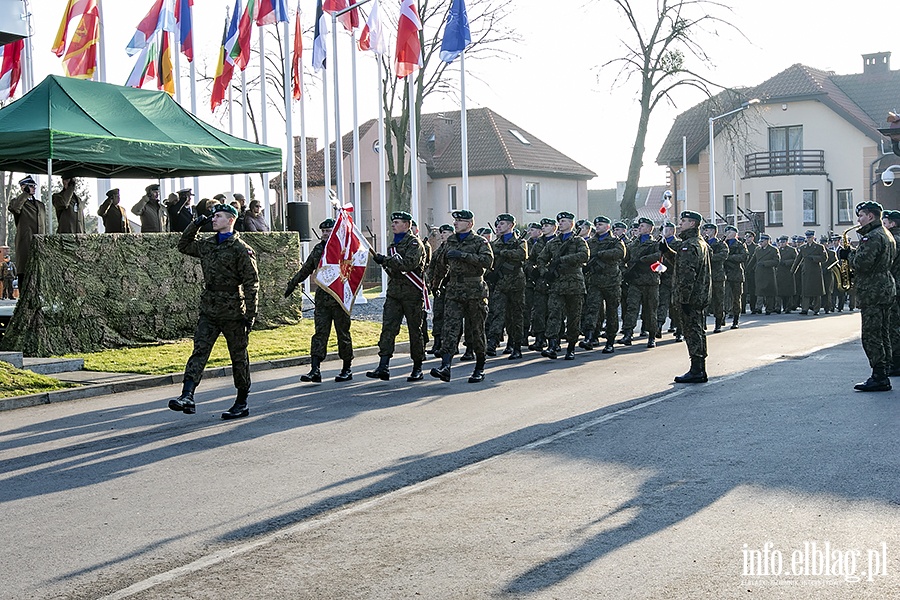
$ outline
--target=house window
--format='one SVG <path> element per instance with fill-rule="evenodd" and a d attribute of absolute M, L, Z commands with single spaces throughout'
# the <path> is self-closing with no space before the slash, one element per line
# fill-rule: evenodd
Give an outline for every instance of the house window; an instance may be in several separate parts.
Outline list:
<path fill-rule="evenodd" d="M 851 224 L 854 220 L 853 192 L 852 189 L 838 189 L 837 194 L 838 222 L 841 224 Z"/>
<path fill-rule="evenodd" d="M 767 192 L 767 218 L 769 226 L 779 226 L 783 225 L 783 197 L 781 191 L 774 191 L 770 192 Z"/>
<path fill-rule="evenodd" d="M 540 212 L 539 183 L 535 182 L 526 182 L 525 187 L 525 208 L 526 212 Z"/>
<path fill-rule="evenodd" d="M 451 183 L 448 187 L 449 213 L 459 209 L 458 202 L 458 198 L 457 185 Z"/>
<path fill-rule="evenodd" d="M 802 166 L 800 161 L 803 147 L 803 135 L 802 126 L 792 126 L 788 127 L 777 127 L 769 128 L 769 149 L 772 173 L 789 173 Z"/>
<path fill-rule="evenodd" d="M 735 197 L 732 195 L 727 195 L 723 197 L 724 202 L 723 205 L 724 210 L 723 212 L 728 222 L 734 222 L 734 218 L 736 210 L 735 207 Z"/>
<path fill-rule="evenodd" d="M 804 225 L 817 225 L 817 190 L 803 190 L 803 215 Z"/>

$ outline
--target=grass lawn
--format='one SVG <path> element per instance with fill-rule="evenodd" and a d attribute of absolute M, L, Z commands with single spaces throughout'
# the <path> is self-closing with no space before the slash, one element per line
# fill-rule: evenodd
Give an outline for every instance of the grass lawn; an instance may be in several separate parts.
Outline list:
<path fill-rule="evenodd" d="M 123 348 L 69 356 L 85 359 L 84 369 L 93 371 L 150 374 L 160 374 L 179 373 L 183 370 L 192 350 L 192 340 L 187 339 L 172 343 L 131 348 Z M 299 324 L 272 329 L 250 332 L 249 353 L 251 362 L 309 355 L 311 337 L 314 330 L 313 319 L 303 319 Z M 355 348 L 376 346 L 381 330 L 381 322 L 353 320 L 351 326 L 351 333 Z M 226 366 L 231 364 L 224 338 L 220 336 L 211 354 L 208 366 Z M 332 329 L 328 349 L 329 353 L 336 352 L 336 337 Z M 408 341 L 407 330 L 403 327 L 396 341 Z"/>
<path fill-rule="evenodd" d="M 0 397 L 4 398 L 27 395 L 60 389 L 73 387 L 77 384 L 63 382 L 48 376 L 37 374 L 27 370 L 18 369 L 8 363 L 0 361 Z"/>

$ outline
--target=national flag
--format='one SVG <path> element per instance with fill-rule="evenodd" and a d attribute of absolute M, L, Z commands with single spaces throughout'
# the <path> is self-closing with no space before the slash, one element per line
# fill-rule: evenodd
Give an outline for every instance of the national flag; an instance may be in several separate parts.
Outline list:
<path fill-rule="evenodd" d="M 21 57 L 24 46 L 24 40 L 20 39 L 9 43 L 0 47 L 0 102 L 8 100 L 14 96 L 16 89 L 21 77 Z"/>
<path fill-rule="evenodd" d="M 181 52 L 185 55 L 189 62 L 193 61 L 192 7 L 194 0 L 176 0 L 175 11 L 179 34 L 179 41 L 181 48 Z"/>
<path fill-rule="evenodd" d="M 395 73 L 398 78 L 402 78 L 414 73 L 422 66 L 422 51 L 419 36 L 422 25 L 417 12 L 414 0 L 402 0 L 398 25 L 397 40 L 395 60 Z"/>
<path fill-rule="evenodd" d="M 236 45 L 239 27 L 239 20 L 241 12 L 241 0 L 237 0 L 234 9 L 230 22 L 226 20 L 226 24 L 223 34 L 222 44 L 211 96 L 211 110 L 214 111 L 223 102 L 233 74 L 234 66 L 233 50 Z"/>
<path fill-rule="evenodd" d="M 172 57 L 172 50 L 169 32 L 160 31 L 161 39 L 160 48 L 157 66 L 157 88 L 166 92 L 173 97 L 175 92 L 174 71 Z"/>
<path fill-rule="evenodd" d="M 286 22 L 289 21 L 288 12 L 285 4 L 285 0 L 259 0 L 259 5 L 255 23 L 260 26 L 276 23 Z"/>
<path fill-rule="evenodd" d="M 257 0 L 248 0 L 246 7 L 241 17 L 239 26 L 238 41 L 237 47 L 239 51 L 235 58 L 235 63 L 242 71 L 246 69 L 251 56 L 251 39 L 252 25 L 255 18 L 257 6 Z"/>
<path fill-rule="evenodd" d="M 359 16 L 358 7 L 354 8 L 338 17 L 338 19 L 347 31 L 353 31 L 359 27 Z M 337 12 L 347 9 L 352 4 L 357 0 L 324 0 L 323 8 L 324 12 L 331 14 Z"/>
<path fill-rule="evenodd" d="M 448 63 L 452 62 L 456 57 L 460 55 L 471 42 L 471 37 L 468 19 L 464 0 L 452 0 L 452 4 L 448 13 L 441 47 L 440 56 L 441 60 Z"/>
<path fill-rule="evenodd" d="M 125 85 L 128 87 L 142 88 L 146 82 L 156 78 L 156 65 L 158 50 L 158 44 L 155 38 L 151 43 L 144 47 Z"/>
<path fill-rule="evenodd" d="M 298 5 L 295 20 L 294 41 L 292 59 L 292 96 L 294 100 L 300 100 L 302 96 L 301 76 L 303 44 L 302 35 L 300 1 L 298 0 Z"/>
<path fill-rule="evenodd" d="M 659 214 L 666 215 L 668 210 L 668 209 L 672 207 L 672 204 L 668 196 L 664 196 L 662 204 L 659 210 Z"/>
<path fill-rule="evenodd" d="M 65 52 L 66 42 L 68 35 L 68 27 L 71 21 L 78 16 L 86 13 L 90 5 L 95 4 L 95 0 L 69 0 L 59 28 L 57 35 L 52 48 L 57 57 L 62 57 Z"/>
<path fill-rule="evenodd" d="M 316 283 L 339 302 L 345 311 L 350 314 L 357 295 L 361 289 L 369 255 L 369 245 L 353 222 L 352 215 L 352 205 L 347 204 L 340 212 L 331 234 L 326 242 L 323 254 L 320 260 L 316 274 Z"/>
<path fill-rule="evenodd" d="M 130 55 L 135 55 L 150 42 L 156 32 L 160 30 L 170 32 L 177 32 L 177 21 L 174 8 L 174 0 L 155 0 L 148 13 L 140 22 L 134 35 L 126 47 L 126 52 Z"/>
<path fill-rule="evenodd" d="M 318 0 L 317 5 L 313 50 L 312 65 L 316 71 L 326 68 L 327 46 L 328 35 L 329 33 L 328 18 L 323 10 L 322 0 Z"/>
<path fill-rule="evenodd" d="M 358 44 L 360 50 L 365 51 L 371 51 L 380 56 L 386 54 L 388 50 L 387 45 L 387 37 L 384 31 L 380 17 L 379 6 L 378 0 L 373 0 L 371 10 L 365 26 L 361 32 Z"/>
<path fill-rule="evenodd" d="M 100 25 L 99 20 L 99 11 L 96 0 L 88 0 L 85 10 L 68 46 L 63 57 L 63 65 L 65 76 L 76 78 L 91 79 L 97 66 L 97 54 L 99 42 Z"/>

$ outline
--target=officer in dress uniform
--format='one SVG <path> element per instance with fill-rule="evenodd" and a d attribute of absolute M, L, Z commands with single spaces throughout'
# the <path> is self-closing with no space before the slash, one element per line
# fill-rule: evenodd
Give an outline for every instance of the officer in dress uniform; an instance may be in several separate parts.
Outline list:
<path fill-rule="evenodd" d="M 167 207 L 159 201 L 159 194 L 160 188 L 159 184 L 150 184 L 145 189 L 145 194 L 131 209 L 133 214 L 139 216 L 141 224 L 141 233 L 169 232 Z"/>
<path fill-rule="evenodd" d="M 57 233 L 67 233 L 78 234 L 85 233 L 84 206 L 83 202 L 75 192 L 77 182 L 76 178 L 62 178 L 62 190 L 53 194 L 52 199 L 53 206 L 56 212 L 58 223 Z"/>
<path fill-rule="evenodd" d="M 801 286 L 799 292 L 801 296 L 801 315 L 808 315 L 811 309 L 814 315 L 818 315 L 820 308 L 821 298 L 825 291 L 824 280 L 822 273 L 822 266 L 828 258 L 824 246 L 815 241 L 816 235 L 814 230 L 806 230 L 806 243 L 798 248 L 798 253 L 793 265 L 792 270 L 801 274 Z"/>
<path fill-rule="evenodd" d="M 130 225 L 127 218 L 127 214 L 124 208 L 120 206 L 120 192 L 118 188 L 114 188 L 107 192 L 107 199 L 98 209 L 98 214 L 103 220 L 105 233 L 131 233 Z"/>
<path fill-rule="evenodd" d="M 776 270 L 776 283 L 777 293 L 779 297 L 779 308 L 775 311 L 785 314 L 789 314 L 794 306 L 795 286 L 793 273 L 791 271 L 796 254 L 796 249 L 788 243 L 790 238 L 786 235 L 782 235 L 778 239 L 779 263 Z"/>
<path fill-rule="evenodd" d="M 29 262 L 32 240 L 35 235 L 42 235 L 46 233 L 46 208 L 43 202 L 34 195 L 38 184 L 31 176 L 27 176 L 19 181 L 21 191 L 9 204 L 8 209 L 12 214 L 16 225 L 15 248 L 15 257 L 19 267 L 18 276 L 18 287 L 21 293 L 25 286 L 26 280 L 32 271 L 32 267 Z"/>
<path fill-rule="evenodd" d="M 725 262 L 725 275 L 726 279 L 725 288 L 726 308 L 732 317 L 731 329 L 738 329 L 740 316 L 743 311 L 743 289 L 745 278 L 745 265 L 749 257 L 746 246 L 738 237 L 738 229 L 730 225 L 725 228 L 725 243 L 728 248 L 728 256 Z"/>

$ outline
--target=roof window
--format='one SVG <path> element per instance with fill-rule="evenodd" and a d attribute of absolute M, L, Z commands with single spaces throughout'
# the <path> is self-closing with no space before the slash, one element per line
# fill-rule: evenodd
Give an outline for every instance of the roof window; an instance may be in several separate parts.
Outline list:
<path fill-rule="evenodd" d="M 529 145 L 532 143 L 522 135 L 518 130 L 511 129 L 508 131 L 522 143 L 522 144 Z"/>

